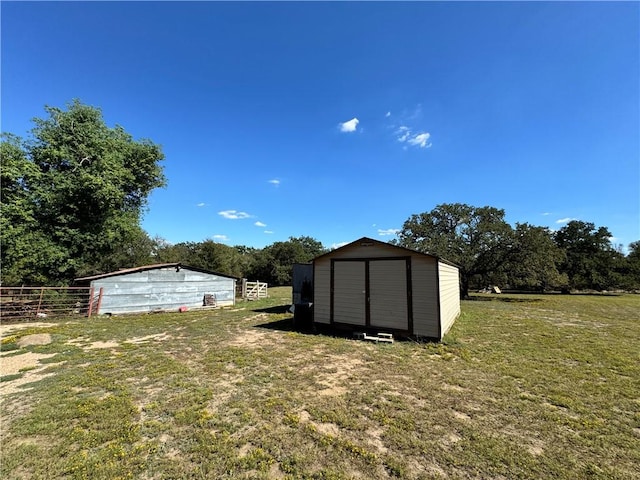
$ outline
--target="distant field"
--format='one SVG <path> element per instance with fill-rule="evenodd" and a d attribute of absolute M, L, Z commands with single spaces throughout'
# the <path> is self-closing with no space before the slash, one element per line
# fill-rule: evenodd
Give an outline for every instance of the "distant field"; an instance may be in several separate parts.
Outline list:
<path fill-rule="evenodd" d="M 480 295 L 462 304 L 462 314 L 442 344 L 420 344 L 409 341 L 386 345 L 290 331 L 290 316 L 283 307 L 290 300 L 290 288 L 273 288 L 267 300 L 239 304 L 235 309 L 64 321 L 12 331 L 3 325 L 0 392 L 2 396 L 1 478 L 88 478 L 92 479 L 275 478 L 344 479 L 349 478 L 468 479 L 640 479 L 640 296 Z"/>

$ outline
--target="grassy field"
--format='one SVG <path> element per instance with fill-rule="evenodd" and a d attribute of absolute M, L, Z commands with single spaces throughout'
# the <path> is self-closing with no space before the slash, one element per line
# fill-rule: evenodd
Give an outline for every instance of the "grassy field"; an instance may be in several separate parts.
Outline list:
<path fill-rule="evenodd" d="M 567 479 L 640 479 L 640 296 L 480 295 L 462 304 L 462 314 L 442 344 L 420 344 L 410 341 L 386 345 L 291 331 L 289 314 L 281 307 L 289 301 L 290 289 L 270 289 L 271 298 L 223 310 L 101 318 L 35 327 L 4 334 L 1 363 L 25 359 L 24 367 L 1 378 L 2 406 L 1 478 L 74 479 L 293 478 L 326 479 L 358 478 Z M 28 345 L 35 337 L 43 345 Z"/>

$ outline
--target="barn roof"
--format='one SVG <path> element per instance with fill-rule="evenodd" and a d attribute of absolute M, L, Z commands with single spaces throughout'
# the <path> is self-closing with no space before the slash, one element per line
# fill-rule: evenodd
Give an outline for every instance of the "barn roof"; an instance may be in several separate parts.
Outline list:
<path fill-rule="evenodd" d="M 359 244 L 363 246 L 374 244 L 380 245 L 401 251 L 408 252 L 437 259 L 442 262 L 453 266 L 459 268 L 461 267 L 453 262 L 452 262 L 432 254 L 425 253 L 396 245 L 391 244 L 367 237 L 363 237 L 359 239 L 326 253 L 314 258 L 313 261 L 329 256 L 336 252 Z"/>
<path fill-rule="evenodd" d="M 163 263 L 159 264 L 155 264 L 123 269 L 112 272 L 90 276 L 77 278 L 73 282 L 85 282 L 110 277 L 145 271 L 164 268 L 168 268 L 185 269 L 202 273 L 230 278 L 238 280 L 240 278 L 229 275 L 207 270 L 201 268 L 184 265 L 181 263 Z"/>

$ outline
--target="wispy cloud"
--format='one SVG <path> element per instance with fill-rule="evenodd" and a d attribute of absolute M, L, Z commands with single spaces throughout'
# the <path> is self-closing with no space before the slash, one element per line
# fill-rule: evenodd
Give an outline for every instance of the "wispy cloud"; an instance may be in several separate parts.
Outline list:
<path fill-rule="evenodd" d="M 213 239 L 219 242 L 225 242 L 229 241 L 229 239 L 226 235 L 220 234 L 215 234 L 217 235 L 213 235 Z"/>
<path fill-rule="evenodd" d="M 199 207 L 203 207 L 206 206 L 206 203 L 202 202 L 200 203 L 199 203 L 195 206 Z"/>
<path fill-rule="evenodd" d="M 402 143 L 406 141 L 410 138 L 411 134 L 411 130 L 406 126 L 402 125 L 396 130 L 397 140 Z"/>
<path fill-rule="evenodd" d="M 429 148 L 432 144 L 428 142 L 431 135 L 427 132 L 424 132 L 417 134 L 408 140 L 408 143 L 412 145 L 417 146 L 420 148 Z"/>
<path fill-rule="evenodd" d="M 347 245 L 350 242 L 341 242 L 337 243 L 333 243 L 330 248 L 332 250 L 334 250 L 343 246 Z"/>
<path fill-rule="evenodd" d="M 343 132 L 352 132 L 356 131 L 358 124 L 360 123 L 358 119 L 354 117 L 354 118 L 345 122 L 339 124 L 340 131 Z"/>
<path fill-rule="evenodd" d="M 274 232 L 270 230 L 265 230 L 264 233 L 267 234 L 273 234 Z"/>
<path fill-rule="evenodd" d="M 268 180 L 268 184 L 269 183 L 275 186 L 279 186 L 281 182 L 279 179 L 270 179 L 272 180 Z"/>
<path fill-rule="evenodd" d="M 413 111 L 407 115 L 410 120 L 416 120 L 422 118 L 423 113 L 422 108 L 422 104 L 417 104 Z"/>
<path fill-rule="evenodd" d="M 387 116 L 387 118 L 391 116 L 391 112 L 389 111 L 387 111 L 385 115 L 386 118 Z"/>
<path fill-rule="evenodd" d="M 381 236 L 386 236 L 395 235 L 400 232 L 400 229 L 378 229 L 378 234 Z"/>
<path fill-rule="evenodd" d="M 260 227 L 266 227 L 267 225 L 265 223 L 258 221 L 257 220 L 254 224 L 255 226 Z"/>
<path fill-rule="evenodd" d="M 407 111 L 405 108 L 399 116 L 399 123 L 388 124 L 388 128 L 392 129 L 395 140 L 403 145 L 403 149 L 407 150 L 408 148 L 413 147 L 423 149 L 430 148 L 433 144 L 430 142 L 431 134 L 423 129 L 415 127 L 415 124 L 421 122 L 423 116 L 422 105 L 418 104 L 413 110 Z M 386 117 L 390 117 L 392 112 L 387 112 Z"/>
<path fill-rule="evenodd" d="M 429 141 L 431 134 L 427 132 L 414 133 L 411 128 L 405 125 L 402 125 L 396 129 L 395 133 L 397 141 L 401 143 L 407 143 L 407 144 L 421 148 L 428 148 L 432 145 Z"/>
<path fill-rule="evenodd" d="M 554 223 L 559 224 L 565 224 L 570 222 L 571 221 L 576 220 L 575 218 L 567 217 L 565 218 L 559 219 Z"/>
<path fill-rule="evenodd" d="M 548 216 L 552 214 L 549 212 L 544 212 L 540 215 L 544 216 Z"/>
<path fill-rule="evenodd" d="M 234 210 L 224 210 L 226 211 L 221 211 L 217 213 L 224 218 L 229 219 L 244 219 L 249 218 L 252 216 L 251 215 L 245 212 Z"/>

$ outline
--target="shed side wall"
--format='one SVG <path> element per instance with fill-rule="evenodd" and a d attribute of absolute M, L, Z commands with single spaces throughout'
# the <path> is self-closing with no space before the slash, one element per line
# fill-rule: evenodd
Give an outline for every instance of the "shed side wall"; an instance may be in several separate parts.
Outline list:
<path fill-rule="evenodd" d="M 313 305 L 313 314 L 315 322 L 323 324 L 330 324 L 330 273 L 331 263 L 330 258 L 325 257 L 314 262 L 314 283 L 313 288 L 314 292 Z"/>
<path fill-rule="evenodd" d="M 190 270 L 182 268 L 178 273 L 175 268 L 171 267 L 113 276 L 95 280 L 91 284 L 96 289 L 103 288 L 103 296 L 99 313 L 127 313 L 146 312 L 156 310 L 177 310 L 180 306 L 195 307 L 202 307 L 204 294 L 214 294 L 218 306 L 233 305 L 235 301 L 235 279 Z"/>
<path fill-rule="evenodd" d="M 437 259 L 421 256 L 412 256 L 412 284 L 413 290 L 412 294 L 413 314 L 413 335 L 435 338 L 439 338 L 438 297 L 437 264 Z"/>
<path fill-rule="evenodd" d="M 438 262 L 438 271 L 440 285 L 439 292 L 440 297 L 441 337 L 447 333 L 460 313 L 459 270 L 455 267 L 442 262 Z"/>

